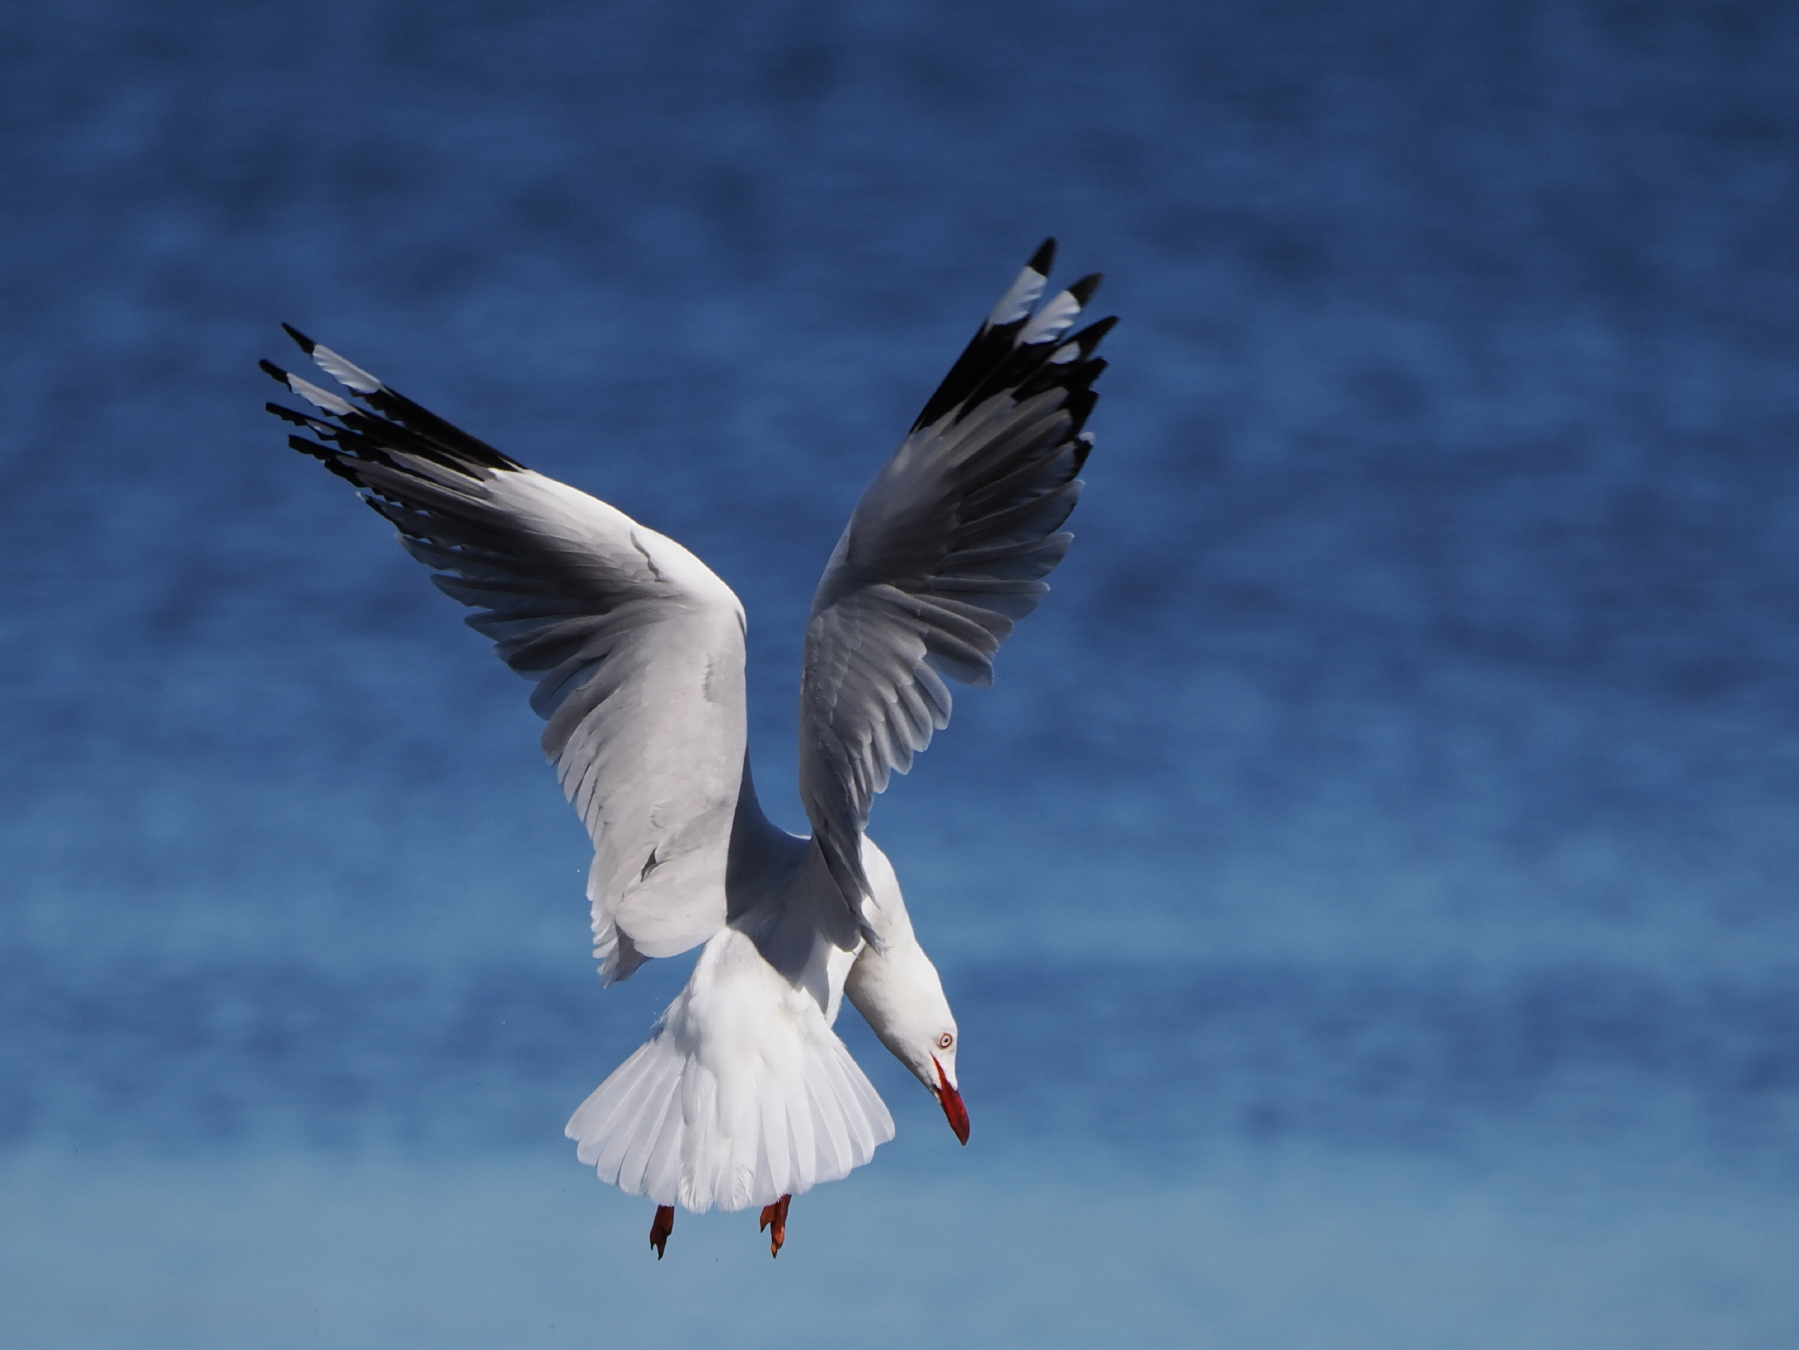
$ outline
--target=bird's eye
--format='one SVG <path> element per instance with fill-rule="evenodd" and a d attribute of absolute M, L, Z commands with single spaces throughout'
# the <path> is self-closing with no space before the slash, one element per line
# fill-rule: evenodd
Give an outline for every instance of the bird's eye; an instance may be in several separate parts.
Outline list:
<path fill-rule="evenodd" d="M 951 1033 L 945 1032 L 940 1037 L 938 1041 L 940 1049 L 948 1049 L 953 1044 L 954 1038 Z"/>

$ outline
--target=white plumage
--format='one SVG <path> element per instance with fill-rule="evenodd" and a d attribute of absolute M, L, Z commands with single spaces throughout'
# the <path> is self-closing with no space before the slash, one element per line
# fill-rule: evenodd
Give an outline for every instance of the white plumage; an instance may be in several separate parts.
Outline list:
<path fill-rule="evenodd" d="M 748 939 L 727 928 L 705 947 L 693 978 L 665 1013 L 652 1036 L 581 1105 L 567 1125 L 581 1161 L 627 1192 L 694 1211 L 763 1205 L 846 1175 L 894 1135 L 893 1122 L 886 1108 L 808 993 L 789 984 L 762 958 Z"/>
<path fill-rule="evenodd" d="M 968 1133 L 955 1070 L 958 1033 L 936 971 L 916 940 L 892 866 L 864 833 L 871 801 L 950 718 L 948 679 L 985 686 L 997 646 L 1038 602 L 1071 537 L 1059 529 L 1077 500 L 1104 320 L 1067 337 L 1099 279 L 1087 278 L 1040 305 L 1054 245 L 1046 242 L 1008 290 L 857 505 L 820 582 L 808 624 L 801 688 L 800 791 L 814 835 L 798 839 L 770 824 L 758 805 L 746 758 L 743 609 L 732 591 L 686 549 L 593 497 L 536 473 L 415 404 L 343 358 L 288 330 L 354 402 L 262 363 L 317 412 L 269 408 L 306 431 L 289 442 L 353 483 L 448 595 L 476 610 L 469 619 L 513 669 L 535 682 L 531 705 L 546 720 L 542 746 L 595 845 L 588 885 L 596 954 L 606 981 L 625 978 L 643 961 L 703 947 L 689 980 L 643 1044 L 576 1109 L 566 1132 L 601 1178 L 660 1206 L 651 1240 L 661 1255 L 676 1204 L 694 1211 L 762 1206 L 778 1252 L 789 1198 L 866 1163 L 894 1131 L 891 1116 L 832 1028 L 846 994 L 886 1045 L 937 1098 L 962 1141 Z"/>

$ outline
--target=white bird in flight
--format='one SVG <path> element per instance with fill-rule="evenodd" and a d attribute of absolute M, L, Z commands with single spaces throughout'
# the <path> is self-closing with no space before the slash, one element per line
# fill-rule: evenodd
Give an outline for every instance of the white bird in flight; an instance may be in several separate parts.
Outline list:
<path fill-rule="evenodd" d="M 293 339 L 355 402 L 263 362 L 263 368 L 317 411 L 268 408 L 305 431 L 289 442 L 353 484 L 448 595 L 477 611 L 467 620 L 514 670 L 536 683 L 530 702 L 547 723 L 541 744 L 595 845 L 587 890 L 603 980 L 626 979 L 643 961 L 703 947 L 689 979 L 642 1045 L 575 1110 L 565 1131 L 600 1178 L 658 1205 L 649 1240 L 661 1259 L 678 1204 L 694 1212 L 760 1206 L 773 1253 L 781 1250 L 791 1196 L 846 1175 L 895 1134 L 890 1113 L 832 1028 L 845 995 L 882 1042 L 935 1097 L 964 1145 L 970 1128 L 956 1078 L 957 1028 L 936 970 L 915 937 L 892 866 L 864 832 L 871 802 L 949 720 L 952 700 L 943 678 L 986 687 L 997 647 L 1040 600 L 1072 537 L 1060 529 L 1079 497 L 1100 344 L 1112 318 L 1070 333 L 1100 280 L 1090 275 L 1040 305 L 1055 246 L 1047 240 L 1008 289 L 857 504 L 814 595 L 806 634 L 800 703 L 799 788 L 814 834 L 796 838 L 767 821 L 756 799 L 746 754 L 745 619 L 738 597 L 690 551 L 591 496 L 534 472 L 402 396 L 368 373 L 288 327 Z"/>

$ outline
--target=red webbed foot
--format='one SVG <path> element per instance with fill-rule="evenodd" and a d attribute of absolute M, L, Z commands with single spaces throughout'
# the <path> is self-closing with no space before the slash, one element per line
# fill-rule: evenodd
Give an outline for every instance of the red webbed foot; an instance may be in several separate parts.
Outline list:
<path fill-rule="evenodd" d="M 770 1241 L 771 1257 L 776 1257 L 784 1243 L 786 1221 L 792 1195 L 784 1195 L 777 1201 L 764 1207 L 761 1213 L 759 1231 L 770 1230 Z"/>
<path fill-rule="evenodd" d="M 667 1241 L 672 1232 L 674 1224 L 674 1206 L 658 1206 L 649 1237 L 650 1245 L 654 1248 L 659 1261 L 663 1257 Z"/>

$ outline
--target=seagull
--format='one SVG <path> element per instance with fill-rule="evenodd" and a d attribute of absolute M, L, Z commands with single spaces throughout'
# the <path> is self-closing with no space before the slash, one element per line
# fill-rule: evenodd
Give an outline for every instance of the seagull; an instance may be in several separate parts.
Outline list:
<path fill-rule="evenodd" d="M 534 472 L 285 324 L 295 343 L 345 394 L 334 393 L 263 360 L 261 367 L 308 407 L 267 409 L 301 430 L 288 443 L 352 484 L 444 592 L 475 612 L 466 619 L 534 689 L 529 701 L 546 723 L 540 744 L 595 847 L 586 889 L 602 981 L 624 980 L 644 962 L 701 948 L 689 979 L 639 1048 L 574 1111 L 565 1133 L 602 1180 L 657 1204 L 649 1241 L 661 1260 L 678 1204 L 693 1213 L 758 1207 L 774 1255 L 783 1247 L 791 1197 L 849 1174 L 895 1134 L 887 1108 L 833 1029 L 844 997 L 935 1099 L 962 1145 L 970 1128 L 956 1073 L 958 1030 L 937 971 L 916 938 L 892 864 L 865 832 L 872 800 L 949 721 L 953 701 L 944 680 L 987 687 L 996 649 L 1039 601 L 1073 537 L 1061 529 L 1076 503 L 1093 437 L 1085 429 L 1110 317 L 1074 330 L 1101 278 L 1090 275 L 1043 301 L 1056 244 L 1047 239 L 1005 292 L 857 504 L 824 572 L 808 614 L 800 692 L 799 790 L 813 834 L 797 838 L 769 822 L 756 799 L 747 753 L 744 608 L 729 587 L 683 546 L 580 490 Z"/>

